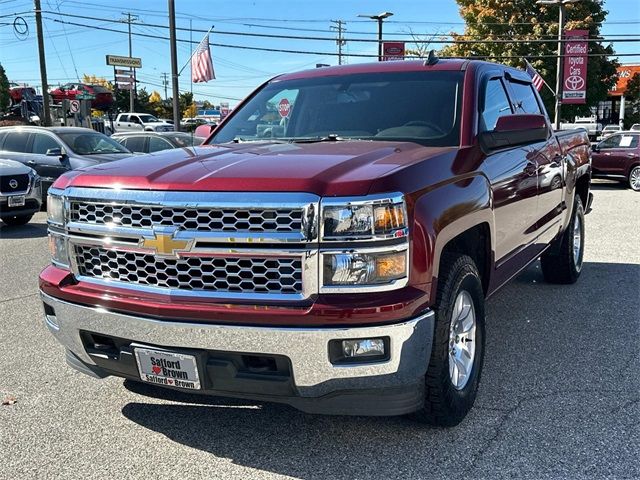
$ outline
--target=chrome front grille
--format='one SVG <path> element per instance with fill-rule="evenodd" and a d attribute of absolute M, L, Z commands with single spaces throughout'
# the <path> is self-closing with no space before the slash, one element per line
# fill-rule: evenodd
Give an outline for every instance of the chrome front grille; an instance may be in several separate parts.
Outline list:
<path fill-rule="evenodd" d="M 115 250 L 94 246 L 76 245 L 74 254 L 78 272 L 82 277 L 160 288 L 187 291 L 253 294 L 302 294 L 302 258 L 266 257 L 262 258 L 245 256 L 231 257 L 203 257 L 197 256 L 164 258 L 151 254 L 136 252 Z"/>
<path fill-rule="evenodd" d="M 303 208 L 212 208 L 152 205 L 118 204 L 70 201 L 70 220 L 74 222 L 102 225 L 109 225 L 136 228 L 151 228 L 155 226 L 169 226 L 177 229 L 190 230 L 201 232 L 231 232 L 300 233 L 302 229 Z"/>

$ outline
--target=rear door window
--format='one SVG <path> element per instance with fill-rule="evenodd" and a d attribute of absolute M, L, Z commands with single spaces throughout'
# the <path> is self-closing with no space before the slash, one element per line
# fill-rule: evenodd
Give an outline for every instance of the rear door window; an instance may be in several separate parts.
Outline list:
<path fill-rule="evenodd" d="M 146 138 L 142 136 L 134 136 L 126 138 L 124 145 L 128 149 L 133 152 L 140 152 L 145 153 L 145 144 Z"/>
<path fill-rule="evenodd" d="M 149 145 L 148 152 L 151 153 L 168 149 L 174 148 L 172 144 L 166 140 L 160 137 L 156 137 L 152 136 L 153 137 L 149 137 Z"/>
<path fill-rule="evenodd" d="M 501 79 L 495 78 L 488 81 L 485 90 L 483 110 L 481 116 L 481 120 L 480 131 L 493 131 L 499 118 L 503 116 L 512 114 L 511 106 L 505 89 Z"/>
<path fill-rule="evenodd" d="M 15 131 L 10 134 L 6 135 L 4 143 L 2 149 L 6 151 L 20 153 L 27 153 L 27 145 L 29 137 L 29 132 L 21 132 Z"/>
<path fill-rule="evenodd" d="M 31 149 L 31 153 L 45 155 L 49 149 L 61 148 L 60 146 L 53 138 L 48 135 L 41 133 L 35 133 L 34 136 L 32 145 Z"/>
<path fill-rule="evenodd" d="M 619 148 L 635 148 L 638 146 L 638 142 L 639 136 L 637 135 L 621 135 L 620 138 Z"/>
<path fill-rule="evenodd" d="M 512 92 L 515 114 L 541 114 L 542 112 L 538 103 L 531 84 L 512 81 L 509 81 Z"/>
<path fill-rule="evenodd" d="M 121 122 L 128 122 L 129 120 L 129 115 L 121 115 L 118 121 Z"/>

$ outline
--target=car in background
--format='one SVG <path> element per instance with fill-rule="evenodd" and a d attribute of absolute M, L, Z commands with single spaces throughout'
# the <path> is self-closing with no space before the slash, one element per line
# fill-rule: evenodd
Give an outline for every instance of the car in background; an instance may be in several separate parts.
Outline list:
<path fill-rule="evenodd" d="M 618 132 L 622 131 L 622 129 L 619 125 L 615 124 L 612 124 L 605 126 L 602 131 L 600 136 L 597 138 L 597 142 L 604 139 L 610 135 Z"/>
<path fill-rule="evenodd" d="M 36 96 L 36 90 L 32 87 L 24 85 L 20 85 L 14 82 L 10 82 L 10 87 L 9 91 L 10 97 L 10 101 L 12 106 L 20 103 L 23 99 L 30 101 L 34 100 Z"/>
<path fill-rule="evenodd" d="M 630 128 L 630 131 L 640 131 L 640 123 L 635 123 L 637 124 L 633 124 Z"/>
<path fill-rule="evenodd" d="M 191 147 L 199 145 L 203 142 L 205 138 L 195 136 L 189 133 L 175 132 L 131 132 L 127 133 L 114 133 L 111 138 L 118 142 L 134 153 L 152 153 L 169 149 Z"/>
<path fill-rule="evenodd" d="M 142 113 L 119 113 L 114 123 L 115 131 L 118 132 L 128 132 L 153 131 L 157 132 L 170 131 L 175 131 L 174 125 L 160 120 L 153 115 Z"/>
<path fill-rule="evenodd" d="M 83 94 L 92 95 L 96 97 L 92 100 L 92 108 L 100 110 L 107 110 L 113 106 L 115 100 L 112 92 L 107 88 L 97 85 L 91 85 L 79 83 L 69 83 L 50 90 L 49 93 L 54 102 L 60 102 L 64 100 L 76 100 L 78 95 Z"/>
<path fill-rule="evenodd" d="M 42 179 L 42 197 L 46 200 L 46 193 L 51 184 L 61 175 L 70 170 L 125 158 L 132 156 L 132 153 L 120 144 L 103 134 L 87 128 L 71 127 L 59 127 L 12 126 L 8 127 L 0 127 L 0 158 L 5 158 L 17 161 L 35 170 Z"/>
<path fill-rule="evenodd" d="M 41 209 L 41 179 L 34 170 L 16 161 L 0 158 L 0 220 L 11 226 L 23 225 L 29 222 L 33 215 Z"/>
<path fill-rule="evenodd" d="M 199 126 L 195 128 L 194 134 L 195 136 L 200 137 L 207 138 L 214 130 L 217 126 L 218 125 L 214 122 L 209 122 L 207 123 Z"/>
<path fill-rule="evenodd" d="M 633 191 L 640 191 L 640 131 L 629 131 L 627 132 L 621 132 L 610 136 L 593 146 L 592 159 L 593 177 L 598 177 L 616 179 L 626 182 Z"/>

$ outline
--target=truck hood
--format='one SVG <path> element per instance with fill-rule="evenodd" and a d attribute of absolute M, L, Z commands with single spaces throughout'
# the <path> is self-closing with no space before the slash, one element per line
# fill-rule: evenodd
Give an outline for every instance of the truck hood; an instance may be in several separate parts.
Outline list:
<path fill-rule="evenodd" d="M 407 142 L 342 141 L 302 144 L 265 142 L 217 145 L 169 150 L 155 154 L 143 155 L 112 163 L 107 163 L 85 169 L 79 174 L 68 178 L 67 186 L 160 190 L 209 191 L 276 191 L 309 192 L 322 196 L 343 195 L 363 195 L 368 193 L 373 181 L 394 171 L 446 151 L 455 150 L 455 147 L 427 147 Z"/>

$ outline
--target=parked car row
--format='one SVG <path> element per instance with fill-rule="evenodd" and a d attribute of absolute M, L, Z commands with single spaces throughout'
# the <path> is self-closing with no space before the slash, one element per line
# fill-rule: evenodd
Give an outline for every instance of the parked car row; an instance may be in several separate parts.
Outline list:
<path fill-rule="evenodd" d="M 28 222 L 34 212 L 39 210 L 46 201 L 48 189 L 58 177 L 67 171 L 131 157 L 132 154 L 151 153 L 169 149 L 193 147 L 200 144 L 204 139 L 186 133 L 176 132 L 138 132 L 118 133 L 110 137 L 88 128 L 70 127 L 59 127 L 15 126 L 11 127 L 0 127 L 0 219 L 11 226 Z"/>

